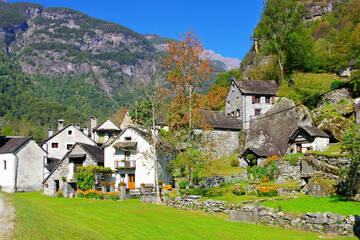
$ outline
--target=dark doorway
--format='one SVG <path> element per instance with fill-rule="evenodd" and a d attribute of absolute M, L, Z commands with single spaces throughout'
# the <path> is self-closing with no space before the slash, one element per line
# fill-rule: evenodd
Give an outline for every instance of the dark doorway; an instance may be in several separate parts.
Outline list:
<path fill-rule="evenodd" d="M 55 180 L 54 183 L 55 181 L 55 191 L 59 191 L 60 185 L 59 184 L 59 180 Z"/>

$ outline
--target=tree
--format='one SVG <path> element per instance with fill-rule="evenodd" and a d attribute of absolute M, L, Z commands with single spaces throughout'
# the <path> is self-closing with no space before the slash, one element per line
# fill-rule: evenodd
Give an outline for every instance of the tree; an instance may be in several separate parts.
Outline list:
<path fill-rule="evenodd" d="M 295 31 L 303 16 L 304 12 L 304 5 L 297 5 L 296 0 L 268 0 L 265 2 L 263 2 L 263 12 L 259 23 L 256 29 L 255 29 L 253 38 L 258 41 L 263 52 L 272 52 L 277 55 L 279 65 L 281 74 L 282 82 L 284 79 L 284 70 L 285 46 L 288 39 L 289 35 Z"/>
<path fill-rule="evenodd" d="M 351 161 L 350 166 L 346 170 L 343 178 L 340 184 L 342 191 L 340 192 L 346 196 L 351 198 L 356 196 L 358 194 L 360 194 L 360 126 L 353 124 L 352 127 L 348 133 L 344 135 L 342 142 L 341 147 L 343 151 L 347 152 L 348 157 Z M 358 200 L 360 200 L 360 196 L 358 196 Z"/>
<path fill-rule="evenodd" d="M 182 148 L 182 153 L 178 155 L 172 164 L 176 170 L 185 169 L 187 177 L 187 184 L 185 193 L 188 194 L 189 185 L 192 178 L 198 169 L 208 165 L 205 150 L 209 150 L 200 145 L 202 141 L 195 135 L 195 127 L 200 125 L 204 128 L 209 127 L 203 121 L 201 114 L 204 107 L 204 99 L 202 95 L 198 93 L 203 82 L 208 79 L 215 70 L 206 54 L 202 45 L 194 32 L 190 30 L 184 34 L 178 42 L 173 42 L 169 43 L 166 56 L 163 60 L 163 66 L 166 72 L 166 78 L 169 85 L 169 89 L 164 89 L 164 95 L 167 101 L 167 120 L 169 124 L 169 132 L 165 135 L 172 145 Z"/>

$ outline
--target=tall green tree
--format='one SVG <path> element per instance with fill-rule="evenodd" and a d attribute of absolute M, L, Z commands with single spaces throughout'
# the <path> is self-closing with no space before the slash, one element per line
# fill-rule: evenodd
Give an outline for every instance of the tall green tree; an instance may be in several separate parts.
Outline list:
<path fill-rule="evenodd" d="M 284 79 L 284 68 L 286 44 L 290 35 L 296 30 L 304 14 L 304 5 L 298 5 L 295 0 L 268 0 L 263 2 L 263 12 L 259 23 L 256 29 L 255 29 L 253 38 L 260 43 L 260 50 L 263 52 L 269 52 L 273 53 L 277 55 L 281 76 L 282 82 Z"/>

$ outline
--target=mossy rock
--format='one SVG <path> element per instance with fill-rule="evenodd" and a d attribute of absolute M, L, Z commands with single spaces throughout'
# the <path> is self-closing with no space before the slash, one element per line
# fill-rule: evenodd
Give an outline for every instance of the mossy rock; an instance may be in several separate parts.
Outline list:
<path fill-rule="evenodd" d="M 340 141 L 343 134 L 346 133 L 349 128 L 350 130 L 351 125 L 351 121 L 350 120 L 343 117 L 335 116 L 331 117 L 328 117 L 322 120 L 322 121 L 317 127 L 324 131 L 330 135 L 332 141 L 337 140 L 335 141 Z"/>

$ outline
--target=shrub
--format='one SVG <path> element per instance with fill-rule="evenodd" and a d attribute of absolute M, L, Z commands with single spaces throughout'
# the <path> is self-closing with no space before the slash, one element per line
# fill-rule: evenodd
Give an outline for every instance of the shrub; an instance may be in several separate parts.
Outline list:
<path fill-rule="evenodd" d="M 66 177 L 62 176 L 61 179 L 63 182 L 66 182 Z"/>
<path fill-rule="evenodd" d="M 107 200 L 111 200 L 116 201 L 120 199 L 119 194 L 120 193 L 114 192 L 109 192 L 105 195 L 105 199 Z"/>
<path fill-rule="evenodd" d="M 81 198 L 85 198 L 84 197 L 83 191 L 79 189 L 78 191 L 77 189 L 77 197 Z"/>
<path fill-rule="evenodd" d="M 91 189 L 84 191 L 83 194 L 85 198 L 92 199 L 104 199 L 104 195 L 102 191 L 98 191 L 93 189 Z"/>
<path fill-rule="evenodd" d="M 58 198 L 64 198 L 63 192 L 61 191 L 57 191 L 56 193 Z"/>
<path fill-rule="evenodd" d="M 244 195 L 246 191 L 244 186 L 240 184 L 235 184 L 233 189 L 233 193 L 236 195 Z"/>
<path fill-rule="evenodd" d="M 257 189 L 257 196 L 260 197 L 267 197 L 278 196 L 278 186 L 258 186 Z"/>
<path fill-rule="evenodd" d="M 187 181 L 185 180 L 183 180 L 179 182 L 179 188 L 181 189 L 185 189 L 187 184 Z"/>
<path fill-rule="evenodd" d="M 240 166 L 239 165 L 239 163 L 238 159 L 232 159 L 231 162 L 231 166 L 236 167 Z"/>

